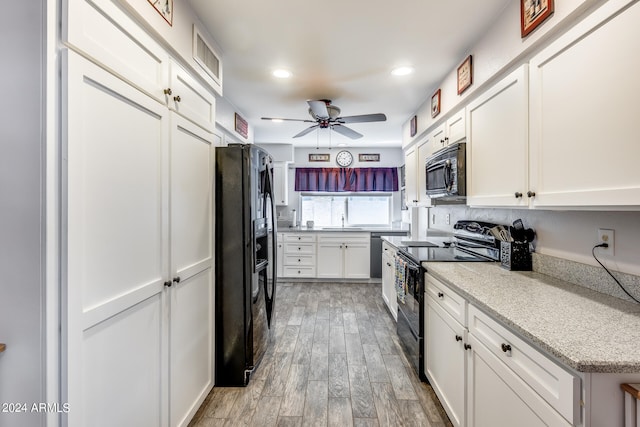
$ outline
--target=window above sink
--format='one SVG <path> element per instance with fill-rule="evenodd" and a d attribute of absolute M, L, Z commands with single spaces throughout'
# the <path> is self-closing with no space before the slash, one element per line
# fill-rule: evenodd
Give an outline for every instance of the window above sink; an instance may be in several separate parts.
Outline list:
<path fill-rule="evenodd" d="M 375 194 L 369 193 L 346 194 L 342 193 L 337 194 L 327 193 L 303 193 L 300 198 L 301 225 L 313 220 L 316 228 L 331 229 L 343 229 L 356 230 L 366 226 L 373 226 L 378 227 L 391 226 L 392 210 L 392 194 L 376 192 Z"/>

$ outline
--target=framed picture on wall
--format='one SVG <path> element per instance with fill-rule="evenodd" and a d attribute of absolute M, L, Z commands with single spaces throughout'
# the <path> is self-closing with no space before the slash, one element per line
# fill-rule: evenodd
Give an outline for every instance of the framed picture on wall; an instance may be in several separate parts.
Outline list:
<path fill-rule="evenodd" d="M 416 135 L 417 131 L 417 116 L 414 115 L 411 119 L 410 124 L 410 136 L 412 137 Z"/>
<path fill-rule="evenodd" d="M 147 0 L 165 20 L 172 27 L 173 14 L 174 4 L 173 6 L 174 0 Z"/>
<path fill-rule="evenodd" d="M 473 81 L 473 70 L 472 57 L 470 54 L 457 69 L 457 92 L 459 96 L 461 94 L 472 85 Z"/>
<path fill-rule="evenodd" d="M 441 108 L 441 89 L 439 89 L 432 95 L 431 100 L 431 114 L 434 119 L 440 112 Z"/>
<path fill-rule="evenodd" d="M 521 0 L 521 37 L 524 38 L 550 16 L 554 11 L 554 0 Z"/>

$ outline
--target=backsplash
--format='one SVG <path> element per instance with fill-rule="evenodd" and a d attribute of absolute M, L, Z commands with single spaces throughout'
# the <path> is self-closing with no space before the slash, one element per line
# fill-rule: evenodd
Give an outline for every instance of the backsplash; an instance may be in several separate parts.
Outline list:
<path fill-rule="evenodd" d="M 603 293 L 612 296 L 629 301 L 632 301 L 607 273 L 603 268 L 538 253 L 533 253 L 533 271 L 543 274 Z M 614 271 L 612 273 L 631 294 L 640 300 L 640 276 L 633 275 Z"/>

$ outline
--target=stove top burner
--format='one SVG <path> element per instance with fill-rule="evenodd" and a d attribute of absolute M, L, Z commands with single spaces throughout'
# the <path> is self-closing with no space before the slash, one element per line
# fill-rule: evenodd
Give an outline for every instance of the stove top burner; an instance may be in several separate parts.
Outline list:
<path fill-rule="evenodd" d="M 404 254 L 409 258 L 416 263 L 427 262 L 486 262 L 494 260 L 470 253 L 453 246 L 449 247 L 408 247 L 399 249 L 400 253 Z"/>

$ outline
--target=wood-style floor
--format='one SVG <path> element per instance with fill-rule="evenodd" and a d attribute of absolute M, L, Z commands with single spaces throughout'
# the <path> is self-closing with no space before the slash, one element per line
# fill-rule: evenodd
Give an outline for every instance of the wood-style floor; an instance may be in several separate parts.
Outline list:
<path fill-rule="evenodd" d="M 191 423 L 189 427 L 232 426 L 427 426 L 439 427 L 451 425 L 430 386 L 420 381 L 403 354 L 395 332 L 395 324 L 382 301 L 380 283 L 279 283 L 277 292 L 275 333 L 273 343 L 246 388 L 213 388 Z"/>

